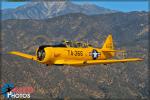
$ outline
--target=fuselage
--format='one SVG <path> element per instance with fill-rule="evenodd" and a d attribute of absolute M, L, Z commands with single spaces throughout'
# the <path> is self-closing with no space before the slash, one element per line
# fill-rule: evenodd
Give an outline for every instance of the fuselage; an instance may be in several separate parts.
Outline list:
<path fill-rule="evenodd" d="M 98 48 L 89 47 L 83 48 L 84 47 L 79 48 L 67 47 L 48 47 L 44 48 L 44 55 L 43 59 L 38 60 L 42 63 L 47 64 L 52 64 L 57 60 L 82 60 L 86 61 L 87 60 L 102 60 L 109 59 L 113 57 L 114 56 L 110 53 L 104 54 L 106 53 L 102 52 L 102 50 Z"/>

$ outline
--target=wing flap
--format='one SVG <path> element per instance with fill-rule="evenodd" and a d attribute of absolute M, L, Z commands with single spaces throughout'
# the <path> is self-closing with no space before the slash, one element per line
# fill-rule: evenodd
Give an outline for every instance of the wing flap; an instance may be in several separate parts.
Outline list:
<path fill-rule="evenodd" d="M 91 60 L 87 61 L 87 64 L 105 64 L 118 63 L 132 62 L 139 61 L 143 61 L 143 59 L 137 58 L 129 58 L 127 59 L 117 59 L 103 60 Z"/>
<path fill-rule="evenodd" d="M 84 61 L 78 60 L 57 60 L 53 63 L 55 64 L 59 64 L 70 65 L 80 65 L 84 63 Z"/>
<path fill-rule="evenodd" d="M 25 58 L 37 61 L 37 60 L 36 56 L 31 55 L 20 52 L 16 51 L 11 51 L 13 52 L 9 52 L 9 54 L 15 55 Z"/>

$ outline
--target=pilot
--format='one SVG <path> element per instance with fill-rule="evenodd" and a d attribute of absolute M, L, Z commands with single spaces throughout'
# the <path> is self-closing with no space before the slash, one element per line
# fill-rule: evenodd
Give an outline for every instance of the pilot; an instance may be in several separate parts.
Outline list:
<path fill-rule="evenodd" d="M 77 47 L 82 47 L 82 43 L 78 42 L 77 43 Z"/>
<path fill-rule="evenodd" d="M 69 47 L 70 47 L 70 42 L 69 41 L 65 41 L 66 46 Z"/>

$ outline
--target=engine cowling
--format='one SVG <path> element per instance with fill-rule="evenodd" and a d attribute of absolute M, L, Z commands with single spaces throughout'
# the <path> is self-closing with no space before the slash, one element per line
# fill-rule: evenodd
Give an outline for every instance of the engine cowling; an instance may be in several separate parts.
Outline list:
<path fill-rule="evenodd" d="M 36 54 L 37 58 L 39 61 L 39 62 L 47 64 L 51 62 L 52 62 L 53 58 L 53 52 L 51 48 L 53 47 L 45 46 L 40 46 L 37 51 Z"/>
<path fill-rule="evenodd" d="M 38 49 L 37 54 L 37 59 L 40 61 L 44 60 L 45 56 L 45 52 L 44 48 L 42 49 Z"/>

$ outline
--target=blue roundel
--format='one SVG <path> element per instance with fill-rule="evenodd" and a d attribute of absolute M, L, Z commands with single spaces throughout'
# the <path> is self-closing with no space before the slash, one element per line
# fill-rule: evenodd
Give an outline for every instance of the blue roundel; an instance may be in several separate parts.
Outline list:
<path fill-rule="evenodd" d="M 5 96 L 7 99 L 7 93 L 9 92 L 14 88 L 14 84 L 10 83 L 5 83 L 1 89 L 1 95 L 2 93 L 4 97 Z"/>
<path fill-rule="evenodd" d="M 94 60 L 98 58 L 100 54 L 97 50 L 93 49 L 92 54 L 93 61 Z"/>

